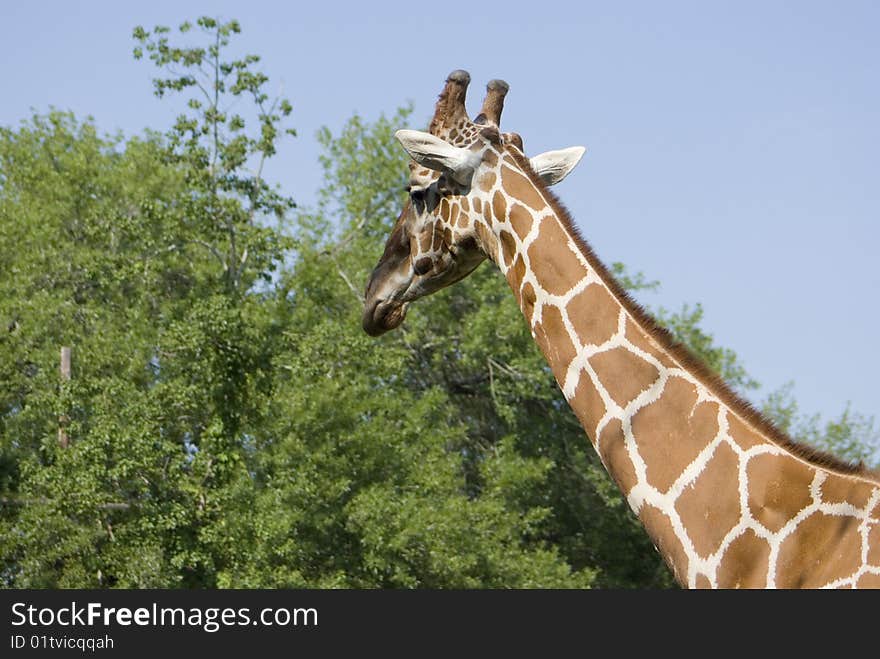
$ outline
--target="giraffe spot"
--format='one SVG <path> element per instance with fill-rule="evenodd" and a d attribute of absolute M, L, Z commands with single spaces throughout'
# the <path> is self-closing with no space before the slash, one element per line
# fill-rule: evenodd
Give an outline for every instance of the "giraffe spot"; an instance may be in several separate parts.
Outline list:
<path fill-rule="evenodd" d="M 508 220 L 521 241 L 525 239 L 531 229 L 533 220 L 531 213 L 522 206 L 518 204 L 513 204 L 510 209 Z M 503 196 L 500 203 L 504 203 Z M 493 203 L 497 203 L 497 198 Z"/>
<path fill-rule="evenodd" d="M 484 218 L 486 222 L 491 227 L 493 223 L 493 215 L 492 206 L 488 201 L 483 204 L 483 212 Z"/>
<path fill-rule="evenodd" d="M 589 358 L 589 362 L 594 369 L 603 387 L 610 397 L 621 407 L 625 407 L 642 392 L 647 389 L 657 380 L 659 373 L 655 367 L 641 358 L 622 347 L 618 347 L 596 354 Z"/>
<path fill-rule="evenodd" d="M 628 493 L 638 480 L 634 466 L 626 448 L 621 419 L 614 418 L 604 427 L 598 439 L 598 449 L 607 470 L 624 494 Z"/>
<path fill-rule="evenodd" d="M 714 453 L 694 483 L 685 488 L 675 505 L 678 512 L 697 553 L 702 557 L 707 557 L 716 552 L 727 535 L 740 520 L 741 515 L 739 491 L 738 464 L 738 456 L 730 446 L 723 443 L 718 445 Z"/>
<path fill-rule="evenodd" d="M 515 239 L 511 233 L 503 229 L 499 232 L 499 241 L 501 248 L 500 253 L 501 259 L 505 268 L 508 268 L 517 251 Z"/>
<path fill-rule="evenodd" d="M 867 541 L 868 545 L 867 563 L 880 568 L 880 523 L 874 522 L 868 533 L 868 537 Z"/>
<path fill-rule="evenodd" d="M 608 340 L 616 333 L 618 316 L 621 308 L 609 291 L 600 284 L 591 284 L 571 299 L 567 305 L 566 309 L 568 316 L 576 330 L 580 341 L 582 345 L 600 345 Z"/>
<path fill-rule="evenodd" d="M 543 198 L 533 183 L 527 178 L 518 172 L 514 170 L 515 164 L 512 166 L 502 166 L 501 173 L 502 186 L 509 196 L 525 204 L 534 210 L 541 210 L 547 207 L 547 203 Z M 513 161 L 505 157 L 505 165 L 511 165 Z"/>
<path fill-rule="evenodd" d="M 433 229 L 429 230 L 423 231 L 420 237 L 419 242 L 420 247 L 419 251 L 424 253 L 425 252 L 430 252 L 432 249 L 432 244 L 434 237 L 434 233 Z"/>
<path fill-rule="evenodd" d="M 752 516 L 766 528 L 772 532 L 777 532 L 799 512 L 811 503 L 810 487 L 816 471 L 788 455 L 759 454 L 750 458 L 746 468 L 748 496 L 748 503 Z"/>
<path fill-rule="evenodd" d="M 769 565 L 770 546 L 768 542 L 761 538 L 751 529 L 748 529 L 730 543 L 720 560 L 716 574 L 717 587 L 729 589 L 734 588 L 753 589 L 766 588 Z"/>
<path fill-rule="evenodd" d="M 453 242 L 453 235 L 451 230 L 449 227 L 445 227 L 443 233 L 443 239 L 447 245 L 451 245 Z"/>
<path fill-rule="evenodd" d="M 504 222 L 507 217 L 506 201 L 502 192 L 497 190 L 496 191 L 493 196 L 492 204 L 494 215 L 497 221 Z"/>
<path fill-rule="evenodd" d="M 473 201 L 473 210 L 476 215 L 480 215 L 482 212 L 482 203 L 480 199 L 478 198 L 474 198 Z"/>
<path fill-rule="evenodd" d="M 702 574 L 698 574 L 695 581 L 695 589 L 711 589 L 712 587 L 711 580 L 710 582 L 709 578 Z"/>
<path fill-rule="evenodd" d="M 563 317 L 559 309 L 551 305 L 543 305 L 541 312 L 541 320 L 535 326 L 535 337 L 537 342 L 560 382 L 564 379 L 565 371 L 576 355 L 576 349 L 564 324 Z M 562 378 L 558 378 L 561 373 Z"/>
<path fill-rule="evenodd" d="M 526 272 L 525 264 L 521 256 L 517 256 L 512 268 L 507 273 L 509 283 L 511 287 L 516 295 L 518 303 L 522 304 L 520 289 L 524 277 Z"/>
<path fill-rule="evenodd" d="M 667 352 L 662 348 L 657 340 L 652 337 L 650 333 L 637 325 L 631 318 L 627 318 L 626 322 L 625 337 L 632 345 L 655 358 L 666 368 L 675 368 L 677 365 Z"/>
<path fill-rule="evenodd" d="M 491 255 L 493 259 L 496 263 L 500 255 L 497 253 L 498 243 L 497 239 L 493 233 L 485 223 L 480 222 L 475 224 L 474 231 L 476 234 L 480 245 Z"/>
<path fill-rule="evenodd" d="M 639 450 L 647 466 L 646 473 L 648 481 L 662 492 L 666 492 L 687 467 L 717 434 L 717 419 L 713 419 L 713 414 L 717 413 L 717 405 L 706 402 L 697 405 L 697 392 L 694 385 L 681 377 L 669 377 L 660 398 L 635 412 L 632 422 L 633 434 Z"/>
<path fill-rule="evenodd" d="M 754 447 L 767 444 L 766 440 L 763 436 L 753 429 L 745 424 L 739 417 L 733 414 L 727 414 L 729 434 L 738 446 L 744 450 L 747 450 Z"/>
<path fill-rule="evenodd" d="M 599 422 L 605 413 L 606 408 L 600 394 L 588 372 L 582 370 L 573 395 L 569 401 L 570 406 L 579 420 L 582 426 L 587 432 L 592 443 L 596 444 L 596 430 Z"/>
<path fill-rule="evenodd" d="M 433 234 L 433 238 L 431 248 L 434 251 L 440 251 L 443 241 L 443 232 L 436 225 Z"/>
<path fill-rule="evenodd" d="M 469 203 L 467 198 L 465 197 L 461 197 L 460 200 L 460 204 L 462 212 L 466 214 L 467 213 L 469 212 Z"/>
<path fill-rule="evenodd" d="M 861 565 L 861 540 L 858 530 L 859 520 L 853 517 L 827 515 L 821 512 L 815 512 L 800 523 L 794 531 L 784 539 L 780 547 L 776 567 L 776 586 L 780 588 L 818 588 L 835 580 L 852 576 Z"/>
<path fill-rule="evenodd" d="M 862 589 L 880 589 L 880 575 L 871 573 L 864 573 L 859 579 L 856 584 L 857 588 Z"/>
<path fill-rule="evenodd" d="M 876 487 L 868 483 L 830 472 L 821 487 L 821 498 L 824 503 L 848 503 L 861 510 L 866 507 Z"/>
<path fill-rule="evenodd" d="M 487 149 L 484 153 L 482 161 L 488 167 L 493 168 L 497 165 L 498 161 L 498 157 L 495 151 L 491 149 Z"/>
<path fill-rule="evenodd" d="M 531 328 L 534 311 L 534 307 L 536 300 L 536 293 L 531 283 L 527 283 L 522 287 L 521 302 L 521 307 L 526 319 L 528 325 Z"/>
<path fill-rule="evenodd" d="M 485 192 L 489 192 L 494 186 L 497 179 L 495 173 L 490 171 L 484 174 L 481 178 L 479 185 L 480 189 Z"/>
<path fill-rule="evenodd" d="M 532 269 L 541 287 L 551 295 L 561 295 L 567 292 L 578 282 L 586 277 L 587 271 L 569 246 L 569 236 L 555 217 L 548 217 L 541 221 L 538 238 L 529 246 L 528 253 Z"/>
<path fill-rule="evenodd" d="M 456 203 L 450 203 L 450 212 L 448 222 L 448 226 L 454 226 L 457 224 L 460 213 L 459 209 L 459 205 Z"/>
<path fill-rule="evenodd" d="M 658 508 L 650 504 L 644 504 L 639 512 L 639 516 L 658 550 L 673 571 L 679 583 L 686 583 L 686 576 L 688 572 L 689 558 L 681 540 L 677 536 L 668 516 Z"/>

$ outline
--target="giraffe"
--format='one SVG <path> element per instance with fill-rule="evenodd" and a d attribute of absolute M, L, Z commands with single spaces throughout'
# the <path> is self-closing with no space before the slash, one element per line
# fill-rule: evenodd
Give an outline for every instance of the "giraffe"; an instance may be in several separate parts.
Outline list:
<path fill-rule="evenodd" d="M 465 97 L 470 78 L 463 70 L 449 75 L 427 132 L 400 129 L 395 136 L 411 157 L 409 196 L 366 287 L 363 329 L 377 336 L 402 324 L 409 304 L 463 278 L 486 258 L 497 266 L 509 284 L 534 338 L 597 454 L 683 588 L 880 588 L 880 475 L 801 445 L 782 433 L 665 332 L 621 288 L 582 237 L 549 186 L 563 179 L 579 161 L 585 149 L 574 147 L 526 158 L 519 135 L 499 131 L 500 116 L 508 86 L 502 81 L 490 82 L 482 109 L 473 122 L 466 117 Z"/>

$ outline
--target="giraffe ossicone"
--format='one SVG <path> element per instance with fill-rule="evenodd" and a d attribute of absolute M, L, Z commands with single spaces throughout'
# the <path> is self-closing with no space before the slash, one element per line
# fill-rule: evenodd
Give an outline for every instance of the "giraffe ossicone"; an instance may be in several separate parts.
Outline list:
<path fill-rule="evenodd" d="M 600 458 L 683 587 L 811 588 L 826 587 L 880 587 L 880 476 L 800 445 L 779 431 L 680 346 L 628 297 L 584 240 L 547 186 L 563 179 L 581 159 L 584 147 L 572 147 L 527 158 L 517 133 L 501 133 L 499 124 L 508 85 L 502 81 L 490 81 L 480 114 L 471 122 L 464 105 L 470 75 L 460 70 L 449 75 L 427 132 L 400 130 L 396 136 L 411 156 L 409 196 L 366 287 L 363 328 L 375 336 L 401 325 L 409 303 L 461 280 L 488 258 L 505 277 L 563 393 Z"/>

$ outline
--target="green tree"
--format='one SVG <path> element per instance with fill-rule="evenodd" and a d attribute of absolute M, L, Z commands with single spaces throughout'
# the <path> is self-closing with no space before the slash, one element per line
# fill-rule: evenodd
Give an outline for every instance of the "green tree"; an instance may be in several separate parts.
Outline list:
<path fill-rule="evenodd" d="M 793 393 L 794 383 L 790 382 L 779 389 L 768 394 L 762 404 L 762 412 L 770 418 L 783 430 L 798 440 L 830 453 L 845 460 L 875 468 L 880 466 L 880 431 L 874 425 L 875 421 L 873 416 L 866 416 L 852 410 L 851 405 L 847 405 L 837 418 L 823 422 L 820 414 L 802 414 Z"/>
<path fill-rule="evenodd" d="M 169 27 L 157 26 L 151 32 L 137 26 L 132 34 L 139 45 L 134 50 L 135 59 L 140 59 L 146 52 L 152 62 L 170 76 L 153 79 L 155 95 L 161 98 L 170 93 L 188 93 L 187 110 L 180 114 L 168 136 L 169 159 L 185 174 L 185 182 L 191 193 L 184 211 L 192 220 L 193 242 L 208 250 L 220 266 L 227 289 L 238 292 L 247 291 L 257 277 L 268 280 L 289 244 L 275 228 L 263 226 L 258 220 L 265 215 L 271 215 L 276 222 L 283 222 L 294 201 L 268 185 L 262 176 L 266 160 L 276 153 L 279 137 L 284 134 L 295 135 L 293 128 L 282 128 L 282 121 L 292 113 L 292 104 L 284 97 L 271 100 L 266 90 L 269 78 L 254 68 L 260 61 L 259 56 L 248 54 L 239 59 L 225 59 L 231 37 L 242 30 L 237 20 L 222 23 L 211 17 L 200 17 L 195 24 L 186 21 L 178 28 L 182 36 L 196 28 L 209 45 L 179 46 L 169 41 Z M 248 122 L 241 100 L 251 100 L 252 122 Z"/>
<path fill-rule="evenodd" d="M 259 288 L 272 279 L 290 243 L 278 226 L 293 202 L 263 183 L 262 162 L 274 153 L 280 121 L 291 110 L 286 100 L 267 110 L 262 90 L 266 77 L 252 72 L 256 57 L 226 63 L 220 55 L 237 26 L 200 18 L 199 25 L 211 40 L 207 49 L 170 46 L 165 27 L 150 33 L 136 28 L 135 36 L 158 64 L 212 73 L 211 84 L 200 87 L 197 74 L 156 80 L 156 92 L 209 90 L 210 101 L 193 100 L 166 136 L 150 132 L 145 139 L 100 138 L 93 125 L 56 112 L 15 130 L 2 129 L 0 210 L 2 317 L 9 328 L 1 343 L 3 376 L 0 459 L 4 497 L 1 540 L 5 582 L 17 586 L 214 586 L 229 559 L 225 526 L 253 497 L 248 460 L 253 451 L 251 440 L 272 390 L 272 349 L 281 332 Z M 240 95 L 253 98 L 258 129 L 251 137 L 244 118 L 219 112 L 219 107 Z M 74 372 L 70 384 L 58 384 L 58 348 L 73 346 Z M 59 416 L 66 416 L 70 447 L 62 450 L 55 439 Z"/>

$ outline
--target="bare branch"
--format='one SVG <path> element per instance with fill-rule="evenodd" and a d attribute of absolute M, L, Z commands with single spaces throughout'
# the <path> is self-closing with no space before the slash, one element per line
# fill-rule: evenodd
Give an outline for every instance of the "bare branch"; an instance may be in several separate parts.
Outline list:
<path fill-rule="evenodd" d="M 228 270 L 228 266 L 225 259 L 216 247 L 202 240 L 198 239 L 187 241 L 201 246 L 209 250 L 216 258 L 219 262 L 223 268 L 224 272 Z"/>
<path fill-rule="evenodd" d="M 343 280 L 354 295 L 360 305 L 364 303 L 364 299 L 362 295 L 354 285 L 350 281 L 346 274 L 334 259 L 334 263 L 336 264 L 337 270 L 338 273 Z"/>

